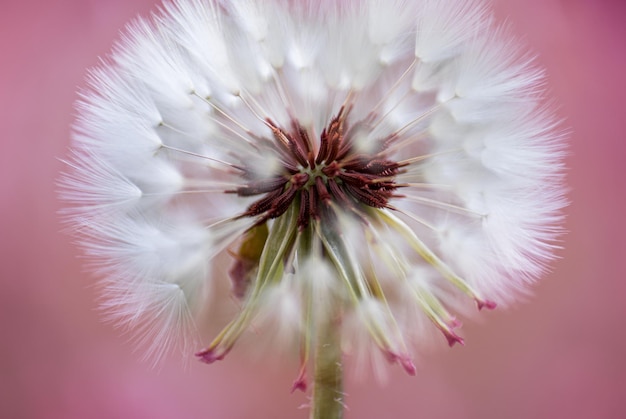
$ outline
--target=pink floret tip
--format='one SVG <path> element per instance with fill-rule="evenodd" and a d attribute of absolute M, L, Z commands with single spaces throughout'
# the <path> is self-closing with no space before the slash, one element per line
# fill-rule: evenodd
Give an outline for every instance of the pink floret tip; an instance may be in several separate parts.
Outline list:
<path fill-rule="evenodd" d="M 294 382 L 291 389 L 291 393 L 293 393 L 297 390 L 299 390 L 303 392 L 306 392 L 307 388 L 307 383 L 305 377 L 299 376 Z"/>
<path fill-rule="evenodd" d="M 207 364 L 211 364 L 216 361 L 222 360 L 228 353 L 231 350 L 229 349 L 219 352 L 214 348 L 209 348 L 202 351 L 196 353 L 195 356 L 199 358 L 199 360 Z"/>
<path fill-rule="evenodd" d="M 399 362 L 406 372 L 408 374 L 412 376 L 416 375 L 416 368 L 414 364 L 410 358 L 406 355 L 399 355 L 394 352 L 390 351 L 386 351 L 386 355 L 388 360 L 392 363 Z"/>
<path fill-rule="evenodd" d="M 462 322 L 459 320 L 455 318 L 452 318 L 449 323 L 449 327 L 453 328 L 457 328 L 462 327 Z"/>
<path fill-rule="evenodd" d="M 449 346 L 452 347 L 457 343 L 463 346 L 464 344 L 464 340 L 459 336 L 453 332 L 444 330 L 442 330 L 444 335 L 447 340 Z"/>
<path fill-rule="evenodd" d="M 304 362 L 303 365 L 302 365 L 298 376 L 294 382 L 292 386 L 291 393 L 293 393 L 297 390 L 299 390 L 303 392 L 306 392 L 307 388 L 306 371 L 306 365 Z"/>
<path fill-rule="evenodd" d="M 400 362 L 407 374 L 414 376 L 416 375 L 416 368 L 412 360 L 407 357 L 403 357 L 400 361 Z"/>
<path fill-rule="evenodd" d="M 484 308 L 491 310 L 495 309 L 497 307 L 497 303 L 494 302 L 490 300 L 483 300 L 477 299 L 476 302 L 477 305 L 479 310 L 481 310 Z"/>

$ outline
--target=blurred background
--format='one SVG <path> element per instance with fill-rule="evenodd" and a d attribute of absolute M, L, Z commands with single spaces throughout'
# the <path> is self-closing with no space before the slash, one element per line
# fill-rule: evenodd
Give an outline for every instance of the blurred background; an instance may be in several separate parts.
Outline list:
<path fill-rule="evenodd" d="M 54 184 L 66 153 L 77 87 L 83 86 L 86 68 L 96 65 L 99 57 L 106 54 L 126 22 L 157 7 L 151 0 L 0 0 L 0 418 L 206 418 L 229 419 L 262 418 L 307 418 L 306 394 L 289 392 L 297 365 L 252 361 L 237 350 L 222 362 L 209 366 L 193 362 L 185 367 L 175 356 L 155 370 L 140 361 L 125 337 L 99 319 L 93 278 L 84 271 L 68 236 L 60 233 Z M 509 311 L 496 310 L 480 316 L 480 324 L 467 322 L 462 330 L 467 346 L 446 348 L 420 358 L 417 377 L 407 377 L 399 367 L 390 367 L 388 384 L 347 378 L 347 418 L 623 418 L 626 413 L 626 280 L 623 273 L 626 256 L 626 48 L 626 2 L 622 0 L 493 0 L 498 16 L 509 21 L 539 55 L 539 61 L 547 70 L 550 90 L 572 132 L 568 163 L 571 206 L 567 210 L 567 238 L 552 273 L 537 287 L 534 299 Z"/>

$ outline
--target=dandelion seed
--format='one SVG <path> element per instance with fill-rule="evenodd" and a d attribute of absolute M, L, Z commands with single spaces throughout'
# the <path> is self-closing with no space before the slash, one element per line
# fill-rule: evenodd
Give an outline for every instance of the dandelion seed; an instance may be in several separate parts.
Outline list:
<path fill-rule="evenodd" d="M 105 308 L 115 321 L 136 331 L 155 358 L 192 335 L 206 299 L 205 286 L 228 279 L 214 276 L 215 256 L 228 253 L 233 295 L 241 301 L 241 311 L 197 357 L 207 363 L 223 359 L 255 323 L 273 322 L 282 342 L 293 339 L 300 347 L 301 369 L 293 389 L 305 389 L 310 354 L 331 335 L 340 346 L 339 354 L 373 356 L 372 347 L 385 359 L 414 374 L 414 348 L 430 340 L 429 327 L 441 331 L 441 342 L 464 344 L 455 313 L 466 313 L 468 302 L 480 309 L 506 305 L 525 293 L 551 260 L 564 205 L 562 171 L 563 144 L 552 113 L 542 102 L 542 74 L 506 27 L 496 25 L 484 3 L 477 0 L 301 0 L 176 0 L 150 19 L 135 20 L 107 60 L 90 74 L 89 87 L 81 96 L 68 171 L 62 178 L 62 197 L 73 204 L 66 214 L 104 280 Z"/>

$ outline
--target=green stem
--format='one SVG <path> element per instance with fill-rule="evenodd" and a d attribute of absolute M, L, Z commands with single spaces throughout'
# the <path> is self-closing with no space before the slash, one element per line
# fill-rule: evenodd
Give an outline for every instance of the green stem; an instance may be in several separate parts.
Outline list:
<path fill-rule="evenodd" d="M 323 327 L 318 337 L 315 359 L 315 372 L 313 394 L 313 398 L 310 419 L 341 419 L 343 416 L 344 404 L 343 381 L 342 358 L 339 329 L 338 325 L 331 321 Z"/>

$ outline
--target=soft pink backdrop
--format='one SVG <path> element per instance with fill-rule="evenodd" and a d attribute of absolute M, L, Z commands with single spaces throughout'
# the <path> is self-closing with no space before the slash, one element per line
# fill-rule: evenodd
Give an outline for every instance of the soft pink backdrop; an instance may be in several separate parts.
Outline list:
<path fill-rule="evenodd" d="M 157 372 L 140 363 L 125 338 L 98 318 L 91 278 L 82 271 L 69 238 L 59 233 L 54 181 L 62 165 L 56 158 L 65 156 L 77 87 L 82 86 L 86 68 L 97 64 L 97 55 L 105 55 L 126 21 L 155 7 L 150 0 L 0 1 L 0 418 L 306 418 L 306 411 L 297 408 L 307 400 L 303 394 L 288 394 L 296 367 L 248 361 L 240 352 L 211 367 L 193 362 L 185 370 L 177 359 L 168 360 Z M 572 205 L 568 208 L 567 235 L 562 256 L 529 303 L 507 312 L 485 313 L 483 324 L 466 324 L 463 330 L 468 344 L 421 358 L 417 377 L 406 377 L 399 367 L 391 368 L 388 386 L 350 380 L 347 387 L 349 410 L 346 418 L 621 418 L 626 416 L 626 281 L 623 274 L 626 257 L 626 114 L 624 105 L 626 96 L 626 3 L 622 0 L 495 0 L 499 17 L 506 17 L 540 55 L 540 61 L 547 69 L 552 93 L 573 133 L 568 161 Z"/>

